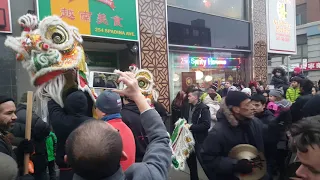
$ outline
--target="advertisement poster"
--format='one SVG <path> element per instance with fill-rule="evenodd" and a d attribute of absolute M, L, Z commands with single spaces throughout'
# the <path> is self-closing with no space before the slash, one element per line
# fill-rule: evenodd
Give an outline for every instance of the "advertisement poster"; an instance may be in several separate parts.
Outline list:
<path fill-rule="evenodd" d="M 183 72 L 181 73 L 182 77 L 182 90 L 185 91 L 187 90 L 188 86 L 196 84 L 196 73 L 194 72 Z"/>
<path fill-rule="evenodd" d="M 11 19 L 10 4 L 10 0 L 1 0 L 0 3 L 0 33 L 10 33 L 12 32 Z"/>
<path fill-rule="evenodd" d="M 296 46 L 296 4 L 295 0 L 267 0 L 267 9 L 268 43 L 268 53 L 287 54 L 296 54 L 297 51 Z"/>
<path fill-rule="evenodd" d="M 81 34 L 91 36 L 125 40 L 138 41 L 137 10 L 137 4 L 136 0 L 125 0 L 127 1 L 119 0 L 37 0 L 39 18 L 42 19 L 47 16 L 52 15 L 56 15 L 62 18 L 65 22 L 78 28 Z"/>

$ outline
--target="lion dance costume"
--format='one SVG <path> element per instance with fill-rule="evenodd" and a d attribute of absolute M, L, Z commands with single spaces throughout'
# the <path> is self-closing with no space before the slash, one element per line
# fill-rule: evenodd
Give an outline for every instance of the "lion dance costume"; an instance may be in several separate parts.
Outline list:
<path fill-rule="evenodd" d="M 35 98 L 41 102 L 41 114 L 43 119 L 46 119 L 48 114 L 47 103 L 51 98 L 55 101 L 62 107 L 64 107 L 62 96 L 62 93 L 66 84 L 64 73 L 69 70 L 76 70 L 78 89 L 88 92 L 94 101 L 94 95 L 88 86 L 86 75 L 88 71 L 83 48 L 81 44 L 83 41 L 81 36 L 77 28 L 67 24 L 57 16 L 50 16 L 45 18 L 39 22 L 37 17 L 30 14 L 19 17 L 18 22 L 24 29 L 20 37 L 14 37 L 8 36 L 5 42 L 6 46 L 14 50 L 17 54 L 16 58 L 28 72 L 31 78 L 31 83 L 36 87 Z"/>

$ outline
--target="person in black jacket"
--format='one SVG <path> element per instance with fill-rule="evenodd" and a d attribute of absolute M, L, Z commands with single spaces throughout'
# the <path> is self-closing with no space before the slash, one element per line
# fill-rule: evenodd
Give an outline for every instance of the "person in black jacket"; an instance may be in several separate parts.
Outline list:
<path fill-rule="evenodd" d="M 287 76 L 286 78 L 286 73 L 284 69 L 280 67 L 274 68 L 272 72 L 273 76 L 271 80 L 270 85 L 274 85 L 274 88 L 278 89 L 282 87 L 285 93 L 286 91 L 289 87 L 289 82 Z"/>
<path fill-rule="evenodd" d="M 253 166 L 249 160 L 244 159 L 239 160 L 228 157 L 230 150 L 234 147 L 240 144 L 249 144 L 257 148 L 259 152 L 264 152 L 264 148 L 262 130 L 262 124 L 254 115 L 255 108 L 249 98 L 245 93 L 235 91 L 233 92 L 229 92 L 225 99 L 221 102 L 220 109 L 217 114 L 217 122 L 208 135 L 203 144 L 203 150 L 201 154 L 202 156 L 204 166 L 204 170 L 210 180 L 234 180 L 239 179 L 234 175 L 238 173 L 244 174 L 248 174 L 252 172 Z"/>
<path fill-rule="evenodd" d="M 142 162 L 147 147 L 149 143 L 148 140 L 148 136 L 147 138 L 146 133 L 142 126 L 140 112 L 137 106 L 134 101 L 131 100 L 124 96 L 123 101 L 124 105 L 121 111 L 122 120 L 131 130 L 134 136 L 136 147 L 136 155 L 135 162 Z"/>
<path fill-rule="evenodd" d="M 11 157 L 17 162 L 19 168 L 23 168 L 23 162 L 24 154 L 27 153 L 32 153 L 34 152 L 34 148 L 32 142 L 25 139 L 20 142 L 18 146 L 18 147 L 13 150 L 12 147 L 12 139 L 10 136 L 9 129 L 13 127 L 15 121 L 16 121 L 17 117 L 15 114 L 16 108 L 13 99 L 9 97 L 1 95 L 0 98 L 0 152 L 10 156 Z M 24 175 L 17 178 L 20 180 L 33 180 L 34 178 L 30 175 Z"/>
<path fill-rule="evenodd" d="M 46 149 L 46 144 L 45 140 L 47 136 L 48 136 L 50 132 L 50 128 L 48 124 L 41 119 L 38 115 L 33 112 L 32 116 L 31 133 L 31 138 L 33 141 L 35 152 L 36 153 L 31 156 L 31 159 L 34 165 L 34 172 L 33 177 L 34 175 L 35 180 L 42 180 L 46 179 L 47 156 Z M 10 131 L 16 138 L 23 140 L 25 136 L 26 117 L 27 99 L 27 93 L 24 93 L 21 98 L 20 103 L 17 107 L 16 113 L 17 119 L 13 127 Z"/>
<path fill-rule="evenodd" d="M 66 164 L 64 160 L 65 152 L 65 144 L 68 137 L 71 132 L 75 129 L 82 123 L 87 120 L 92 119 L 92 117 L 87 117 L 87 111 L 88 107 L 87 98 L 84 92 L 80 90 L 73 92 L 66 97 L 65 103 L 65 107 L 62 108 L 53 100 L 48 101 L 49 120 L 58 139 L 56 157 L 56 162 L 60 170 L 60 180 L 67 180 L 72 179 L 73 173 L 69 165 Z"/>
<path fill-rule="evenodd" d="M 198 180 L 197 163 L 197 157 L 199 161 L 202 166 L 202 161 L 200 156 L 201 146 L 208 133 L 208 129 L 210 128 L 211 121 L 210 110 L 209 112 L 209 107 L 204 104 L 200 101 L 201 93 L 203 93 L 199 90 L 194 90 L 188 94 L 188 98 L 189 102 L 192 106 L 190 107 L 189 112 L 187 119 L 188 125 L 187 125 L 192 133 L 193 136 L 195 140 L 195 152 L 190 154 L 189 158 L 187 159 L 187 163 L 189 167 L 190 171 L 190 179 L 193 180 Z"/>
<path fill-rule="evenodd" d="M 290 108 L 292 116 L 292 122 L 295 123 L 303 118 L 303 111 L 302 113 L 303 108 L 308 101 L 314 97 L 312 94 L 313 83 L 311 80 L 307 79 L 303 79 L 300 84 L 300 95 L 292 105 Z"/>
<path fill-rule="evenodd" d="M 274 170 L 276 165 L 275 164 L 275 155 L 277 151 L 277 139 L 272 136 L 272 135 L 277 132 L 272 132 L 273 130 L 268 128 L 273 125 L 276 125 L 274 120 L 276 120 L 274 115 L 270 110 L 266 109 L 266 99 L 263 95 L 259 94 L 254 94 L 251 98 L 252 103 L 255 108 L 255 117 L 259 119 L 263 124 L 263 135 L 265 151 L 265 155 L 267 160 L 267 167 L 269 178 L 271 180 L 272 180 Z M 275 126 L 274 131 L 276 131 L 277 130 Z"/>

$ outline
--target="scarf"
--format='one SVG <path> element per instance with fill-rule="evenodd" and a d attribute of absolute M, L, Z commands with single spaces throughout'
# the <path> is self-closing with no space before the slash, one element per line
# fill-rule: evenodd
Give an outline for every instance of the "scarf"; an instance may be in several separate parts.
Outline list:
<path fill-rule="evenodd" d="M 101 120 L 106 121 L 108 121 L 114 119 L 120 119 L 121 118 L 121 114 L 119 113 L 115 113 L 117 114 L 113 114 L 107 115 L 101 118 Z"/>

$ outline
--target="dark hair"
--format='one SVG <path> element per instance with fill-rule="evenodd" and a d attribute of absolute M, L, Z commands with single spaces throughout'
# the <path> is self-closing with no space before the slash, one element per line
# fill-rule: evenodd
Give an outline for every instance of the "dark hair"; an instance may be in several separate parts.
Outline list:
<path fill-rule="evenodd" d="M 185 94 L 185 92 L 183 91 L 179 91 L 176 96 L 174 100 L 174 105 L 178 107 L 181 107 L 182 106 Z"/>
<path fill-rule="evenodd" d="M 186 91 L 186 94 L 188 94 L 194 90 L 195 88 L 196 90 L 196 86 L 195 85 L 192 85 L 188 86 L 188 87 Z"/>
<path fill-rule="evenodd" d="M 312 93 L 312 89 L 314 85 L 312 81 L 308 79 L 302 79 L 300 85 L 301 89 L 302 89 L 304 94 L 310 94 Z"/>
<path fill-rule="evenodd" d="M 316 145 L 320 147 L 320 115 L 316 116 L 310 117 L 303 119 L 297 123 L 292 125 L 289 132 L 291 133 L 292 140 L 291 140 L 290 144 L 293 151 L 297 150 L 304 153 L 308 152 L 308 147 L 310 146 L 312 147 Z"/>
<path fill-rule="evenodd" d="M 189 93 L 192 93 L 195 97 L 196 95 L 199 99 L 200 98 L 203 92 L 203 91 L 199 89 L 195 89 L 191 92 Z"/>
<path fill-rule="evenodd" d="M 290 81 L 290 82 L 294 82 L 294 81 L 300 84 L 303 79 L 297 76 L 295 76 L 291 78 Z"/>
<path fill-rule="evenodd" d="M 251 97 L 251 99 L 252 101 L 261 102 L 261 104 L 266 104 L 266 98 L 261 94 L 253 94 Z"/>
<path fill-rule="evenodd" d="M 85 179 L 100 179 L 108 177 L 114 174 L 118 170 L 120 166 L 120 162 L 122 151 L 122 140 L 120 135 L 117 131 L 113 129 L 103 121 L 95 120 L 88 120 L 72 132 L 69 136 L 66 143 L 66 153 L 68 158 L 68 162 L 71 166 L 74 172 L 80 176 Z"/>

